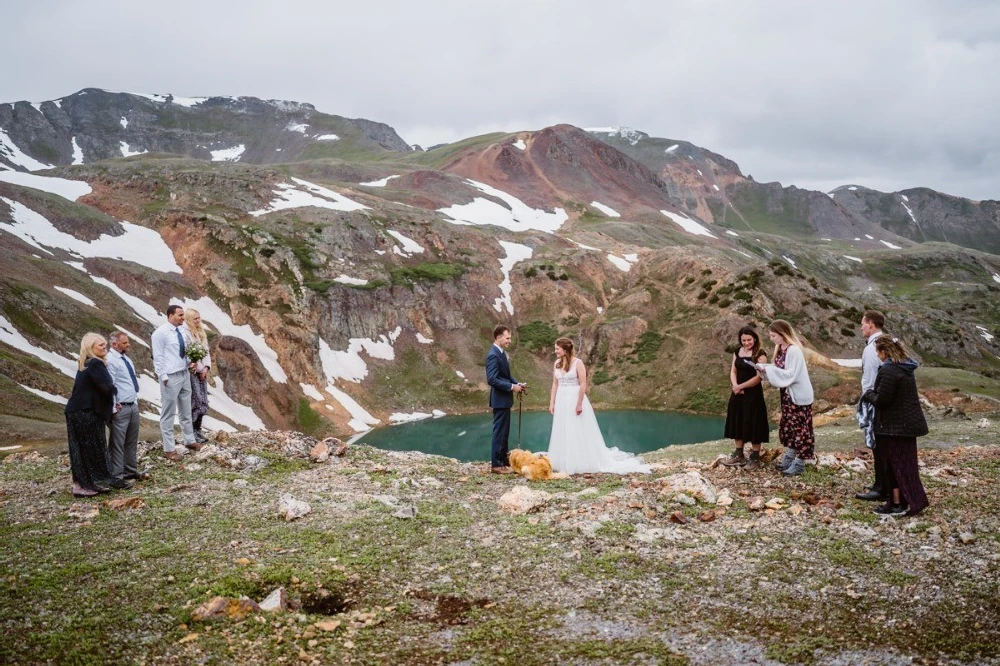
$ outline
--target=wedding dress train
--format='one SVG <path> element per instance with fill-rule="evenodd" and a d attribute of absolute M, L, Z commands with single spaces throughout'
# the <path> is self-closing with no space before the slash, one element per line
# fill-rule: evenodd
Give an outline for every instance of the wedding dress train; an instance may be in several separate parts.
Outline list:
<path fill-rule="evenodd" d="M 596 472 L 623 474 L 636 473 L 649 473 L 651 469 L 641 458 L 613 447 L 607 447 L 588 397 L 584 395 L 581 414 L 577 415 L 576 410 L 580 386 L 575 361 L 568 373 L 556 368 L 555 375 L 558 385 L 554 407 L 553 422 L 548 451 L 548 457 L 555 471 L 573 474 Z"/>

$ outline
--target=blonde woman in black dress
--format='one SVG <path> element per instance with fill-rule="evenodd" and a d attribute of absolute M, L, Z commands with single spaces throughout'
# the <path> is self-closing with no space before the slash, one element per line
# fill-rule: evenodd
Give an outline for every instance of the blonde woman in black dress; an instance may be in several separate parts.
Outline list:
<path fill-rule="evenodd" d="M 760 376 L 752 363 L 767 363 L 767 355 L 761 346 L 759 336 L 753 328 L 745 325 L 738 333 L 740 346 L 733 356 L 730 375 L 732 391 L 729 400 L 724 436 L 735 440 L 735 450 L 722 464 L 729 466 L 742 466 L 748 470 L 756 469 L 760 464 L 761 443 L 769 441 L 768 418 Z M 745 457 L 744 446 L 746 442 L 751 442 L 751 451 L 749 459 Z"/>

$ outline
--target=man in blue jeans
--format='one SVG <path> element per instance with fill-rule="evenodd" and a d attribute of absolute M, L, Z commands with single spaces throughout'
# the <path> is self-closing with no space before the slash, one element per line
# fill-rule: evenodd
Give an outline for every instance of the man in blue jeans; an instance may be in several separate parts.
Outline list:
<path fill-rule="evenodd" d="M 506 325 L 497 325 L 494 330 L 494 342 L 486 358 L 486 369 L 487 383 L 491 386 L 489 403 L 493 411 L 491 473 L 504 474 L 512 473 L 508 459 L 508 443 L 510 428 L 510 411 L 514 403 L 514 393 L 522 392 L 526 385 L 518 382 L 512 377 L 508 357 L 505 351 L 511 340 L 511 331 Z"/>

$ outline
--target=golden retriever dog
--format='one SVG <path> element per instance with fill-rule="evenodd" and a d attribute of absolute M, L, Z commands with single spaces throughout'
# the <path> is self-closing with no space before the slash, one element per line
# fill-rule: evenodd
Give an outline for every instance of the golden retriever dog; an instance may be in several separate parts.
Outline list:
<path fill-rule="evenodd" d="M 509 463 L 514 472 L 520 474 L 530 481 L 545 480 L 557 478 L 566 478 L 566 474 L 554 474 L 548 457 L 543 454 L 537 454 L 521 449 L 514 449 L 509 452 Z"/>

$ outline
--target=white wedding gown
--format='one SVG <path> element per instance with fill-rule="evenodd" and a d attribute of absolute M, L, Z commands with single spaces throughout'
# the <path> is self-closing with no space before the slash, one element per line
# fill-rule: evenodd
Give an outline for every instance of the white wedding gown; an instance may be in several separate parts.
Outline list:
<path fill-rule="evenodd" d="M 652 469 L 638 457 L 618 449 L 607 447 L 588 397 L 584 395 L 581 415 L 575 414 L 580 385 L 577 373 L 577 365 L 575 361 L 568 373 L 558 368 L 553 372 L 558 385 L 554 406 L 553 422 L 548 451 L 548 456 L 554 471 L 572 474 L 600 472 L 621 474 L 638 473 L 649 473 Z"/>

